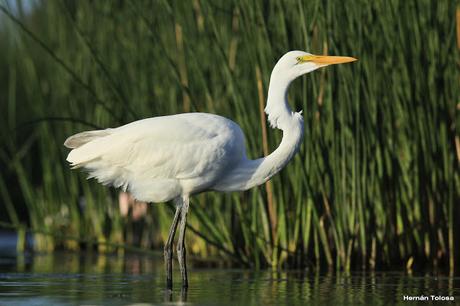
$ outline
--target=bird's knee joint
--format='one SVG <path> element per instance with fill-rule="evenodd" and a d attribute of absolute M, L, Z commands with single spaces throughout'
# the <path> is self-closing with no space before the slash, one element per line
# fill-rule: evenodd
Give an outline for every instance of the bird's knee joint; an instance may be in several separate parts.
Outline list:
<path fill-rule="evenodd" d="M 184 254 L 185 254 L 186 251 L 185 246 L 178 245 L 177 248 L 177 252 L 179 255 Z"/>
<path fill-rule="evenodd" d="M 170 257 L 172 255 L 172 251 L 170 247 L 171 246 L 165 246 L 164 249 L 164 256 L 166 257 Z"/>

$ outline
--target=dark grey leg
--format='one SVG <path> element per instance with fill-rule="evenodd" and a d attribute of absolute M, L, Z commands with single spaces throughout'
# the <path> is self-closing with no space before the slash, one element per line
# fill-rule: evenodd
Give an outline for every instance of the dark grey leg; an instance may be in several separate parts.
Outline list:
<path fill-rule="evenodd" d="M 178 223 L 180 212 L 181 214 L 181 206 L 180 206 L 176 204 L 176 211 L 174 217 L 173 222 L 170 228 L 169 235 L 164 247 L 164 256 L 166 271 L 166 285 L 168 289 L 172 289 L 172 266 L 173 246 L 173 242 Z"/>
<path fill-rule="evenodd" d="M 184 285 L 181 289 L 181 293 L 180 297 L 179 302 L 187 302 L 187 289 L 188 291 L 187 287 L 184 287 Z"/>
<path fill-rule="evenodd" d="M 186 220 L 188 211 L 189 203 L 189 198 L 184 196 L 181 211 L 181 216 L 179 234 L 178 242 L 177 247 L 177 252 L 179 264 L 180 269 L 182 277 L 182 287 L 187 289 L 188 283 L 186 263 L 186 255 L 185 240 Z"/>

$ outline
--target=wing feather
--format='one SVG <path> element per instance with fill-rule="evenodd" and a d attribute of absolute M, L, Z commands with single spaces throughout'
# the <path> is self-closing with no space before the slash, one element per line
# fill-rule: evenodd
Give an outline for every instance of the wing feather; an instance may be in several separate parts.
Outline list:
<path fill-rule="evenodd" d="M 76 148 L 70 152 L 67 159 L 73 167 L 83 167 L 89 172 L 90 176 L 98 179 L 101 183 L 134 190 L 145 190 L 148 182 L 156 183 L 156 186 L 172 186 L 171 180 L 180 181 L 198 179 L 203 183 L 214 180 L 234 156 L 244 151 L 244 141 L 238 126 L 228 119 L 216 115 L 197 113 L 158 117 L 141 120 L 112 130 L 105 136 L 96 138 Z M 243 149 L 240 143 L 236 144 L 235 136 L 238 142 L 243 141 Z M 178 193 L 177 185 L 171 189 Z"/>

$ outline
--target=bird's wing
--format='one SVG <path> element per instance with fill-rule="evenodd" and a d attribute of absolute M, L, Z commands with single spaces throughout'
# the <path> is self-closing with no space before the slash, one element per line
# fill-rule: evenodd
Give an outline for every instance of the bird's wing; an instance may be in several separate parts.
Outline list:
<path fill-rule="evenodd" d="M 235 132 L 235 124 L 225 118 L 213 115 L 196 113 L 152 118 L 142 120 L 111 130 L 109 135 L 97 138 L 71 151 L 67 159 L 75 167 L 85 167 L 90 172 L 90 176 L 95 177 L 103 183 L 126 187 L 133 182 L 143 179 L 169 179 L 184 180 L 200 177 L 211 180 L 240 152 L 244 152 L 244 145 L 240 136 L 240 131 Z"/>

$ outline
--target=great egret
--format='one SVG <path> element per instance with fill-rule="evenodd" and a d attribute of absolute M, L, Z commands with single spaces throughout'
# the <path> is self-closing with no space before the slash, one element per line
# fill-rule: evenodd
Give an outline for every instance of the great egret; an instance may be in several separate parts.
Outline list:
<path fill-rule="evenodd" d="M 191 195 L 208 190 L 225 191 L 242 191 L 264 183 L 283 168 L 297 151 L 302 139 L 303 131 L 303 118 L 300 112 L 292 112 L 287 102 L 287 91 L 291 82 L 298 77 L 325 66 L 356 61 L 351 57 L 327 56 L 314 55 L 301 51 L 291 51 L 280 57 L 271 74 L 267 103 L 265 110 L 272 127 L 283 130 L 283 138 L 278 148 L 268 156 L 254 160 L 247 159 L 245 148 L 244 134 L 239 126 L 231 120 L 217 115 L 205 113 L 187 113 L 143 119 L 117 128 L 83 132 L 70 137 L 65 141 L 64 146 L 72 149 L 67 158 L 73 168 L 83 167 L 90 173 L 89 177 L 93 177 L 105 185 L 112 185 L 129 191 L 137 200 L 149 202 L 163 202 L 174 199 L 176 210 L 164 250 L 168 289 L 172 287 L 172 251 L 174 235 L 180 219 L 180 228 L 177 251 L 183 287 L 188 287 L 186 263 L 185 234 L 187 214 Z"/>

